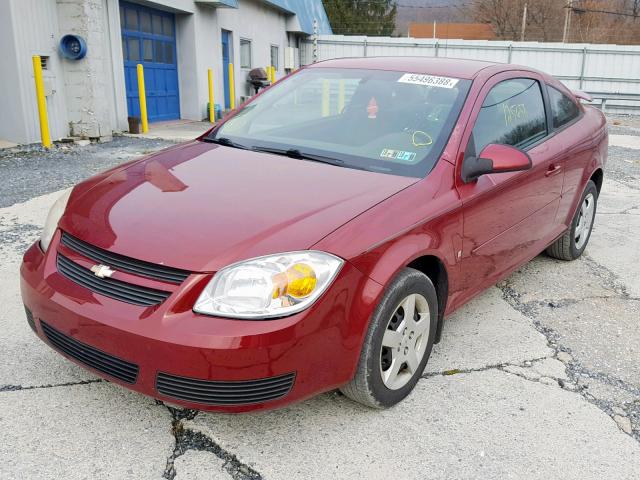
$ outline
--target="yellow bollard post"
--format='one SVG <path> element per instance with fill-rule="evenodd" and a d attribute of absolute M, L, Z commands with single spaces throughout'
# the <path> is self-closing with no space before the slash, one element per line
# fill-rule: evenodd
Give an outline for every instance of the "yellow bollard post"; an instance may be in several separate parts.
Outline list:
<path fill-rule="evenodd" d="M 235 95 L 234 74 L 234 70 L 233 63 L 229 63 L 228 72 L 229 85 L 230 103 L 230 108 L 231 110 L 235 109 Z"/>
<path fill-rule="evenodd" d="M 330 83 L 328 79 L 323 80 L 322 101 L 322 117 L 326 117 L 330 115 Z"/>
<path fill-rule="evenodd" d="M 210 123 L 215 123 L 214 95 L 213 80 L 213 74 L 212 69 L 208 69 L 208 82 L 209 104 L 209 119 Z"/>
<path fill-rule="evenodd" d="M 45 95 L 44 94 L 44 84 L 42 74 L 41 57 L 36 55 L 32 57 L 36 92 L 37 105 L 38 109 L 41 140 L 43 147 L 48 148 L 52 146 L 49 129 Z"/>
<path fill-rule="evenodd" d="M 274 66 L 271 66 L 271 82 L 272 84 L 275 83 L 276 79 L 275 73 L 276 75 L 276 70 Z"/>
<path fill-rule="evenodd" d="M 143 64 L 137 64 L 137 76 L 138 84 L 139 100 L 140 110 L 142 129 L 142 133 L 148 133 L 148 122 L 146 102 L 146 97 Z"/>
<path fill-rule="evenodd" d="M 345 105 L 345 84 L 344 79 L 341 79 L 339 83 L 339 88 L 338 109 L 338 114 L 342 113 L 343 110 Z"/>

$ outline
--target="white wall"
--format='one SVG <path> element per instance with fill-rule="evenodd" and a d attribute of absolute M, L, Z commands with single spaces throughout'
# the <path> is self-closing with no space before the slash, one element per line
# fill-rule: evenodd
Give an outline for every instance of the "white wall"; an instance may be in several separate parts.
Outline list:
<path fill-rule="evenodd" d="M 194 13 L 196 8 L 194 0 L 127 0 L 132 2 L 147 6 L 151 8 L 157 8 L 164 9 L 168 11 L 183 13 Z"/>
<path fill-rule="evenodd" d="M 284 50 L 288 43 L 286 28 L 287 15 L 256 0 L 240 0 L 238 9 L 218 8 L 196 4 L 193 15 L 176 14 L 181 113 L 181 117 L 187 119 L 200 120 L 206 117 L 206 109 L 208 98 L 207 69 L 212 68 L 214 76 L 214 102 L 224 106 L 224 79 L 227 74 L 223 69 L 221 37 L 223 29 L 232 32 L 232 61 L 234 66 L 236 105 L 239 105 L 240 96 L 249 95 L 249 85 L 246 80 L 249 69 L 240 68 L 240 38 L 252 40 L 252 67 L 266 67 L 270 62 L 270 48 L 272 44 L 279 46 L 279 59 L 276 79 L 284 75 Z"/>
<path fill-rule="evenodd" d="M 37 54 L 49 56 L 49 69 L 44 72 L 45 81 L 52 91 L 47 100 L 50 131 L 54 140 L 71 135 L 109 138 L 113 132 L 127 130 L 127 112 L 118 0 L 0 0 L 0 38 L 5 61 L 0 71 L 0 103 L 5 111 L 0 116 L 0 138 L 21 143 L 40 142 L 31 55 Z M 212 67 L 214 74 L 215 103 L 224 105 L 224 79 L 228 72 L 223 72 L 221 34 L 222 29 L 232 31 L 232 57 L 235 68 L 236 106 L 241 98 L 251 92 L 246 80 L 249 69 L 240 68 L 240 38 L 252 40 L 252 67 L 266 67 L 270 62 L 270 47 L 277 44 L 279 56 L 277 78 L 284 76 L 284 54 L 286 45 L 297 43 L 298 35 L 286 32 L 291 16 L 258 0 L 239 0 L 239 9 L 217 8 L 190 0 L 139 0 L 141 4 L 174 12 L 176 17 L 177 54 L 181 118 L 199 120 L 205 118 L 208 99 L 207 69 Z M 84 37 L 88 47 L 87 57 L 79 61 L 63 60 L 58 51 L 58 42 L 65 33 L 75 33 Z"/>
<path fill-rule="evenodd" d="M 252 68 L 263 67 L 270 65 L 270 48 L 272 44 L 279 47 L 279 56 L 278 69 L 276 73 L 276 79 L 284 75 L 284 49 L 288 43 L 286 30 L 287 26 L 287 17 L 282 12 L 254 0 L 240 0 L 240 7 L 237 12 L 222 9 L 218 10 L 220 28 L 233 31 L 233 53 L 236 82 L 236 96 L 249 95 L 250 90 L 249 85 L 246 81 L 247 75 L 250 69 L 243 69 L 240 65 L 240 38 L 251 40 L 252 44 Z"/>
<path fill-rule="evenodd" d="M 49 56 L 48 69 L 43 71 L 45 87 L 50 93 L 46 98 L 49 127 L 53 140 L 72 135 L 108 139 L 113 132 L 127 128 L 118 4 L 118 0 L 5 0 L 0 3 L 0 36 L 7 56 L 0 72 L 0 102 L 6 114 L 0 115 L 0 137 L 19 143 L 40 142 L 39 126 L 31 57 L 36 54 Z M 58 53 L 59 38 L 68 33 L 80 34 L 87 41 L 88 53 L 84 59 L 77 61 L 66 60 Z"/>
<path fill-rule="evenodd" d="M 20 143 L 38 141 L 40 137 L 32 61 L 32 55 L 49 55 L 49 68 L 43 72 L 45 83 L 52 93 L 46 97 L 50 132 L 53 139 L 65 136 L 68 129 L 63 70 L 57 51 L 58 29 L 55 0 L 5 0 L 0 2 L 0 35 L 3 39 L 2 46 L 5 62 L 0 71 L 0 103 L 4 111 L 0 117 L 0 138 Z"/>
<path fill-rule="evenodd" d="M 177 62 L 180 102 L 180 113 L 182 118 L 195 120 L 199 120 L 203 118 L 200 103 L 200 88 L 198 84 L 198 77 L 197 72 L 198 58 L 203 48 L 197 41 L 196 28 L 196 17 L 190 14 L 188 15 L 176 15 Z"/>
<path fill-rule="evenodd" d="M 107 88 L 106 95 L 109 99 L 109 103 L 111 107 L 109 110 L 111 124 L 114 131 L 124 131 L 128 130 L 126 93 L 123 56 L 121 36 L 121 29 L 119 9 L 119 0 L 105 0 L 105 14 L 103 17 L 105 35 L 103 39 L 104 51 L 104 61 L 106 65 L 105 71 L 112 88 Z"/>
<path fill-rule="evenodd" d="M 100 137 L 108 139 L 113 131 L 118 129 L 117 117 L 123 112 L 117 108 L 119 103 L 114 94 L 116 80 L 113 67 L 113 57 L 117 57 L 117 50 L 122 58 L 121 41 L 111 45 L 109 26 L 110 15 L 118 22 L 115 26 L 119 29 L 119 19 L 117 13 L 107 9 L 108 0 L 56 0 L 60 37 L 65 34 L 77 34 L 84 38 L 88 46 L 88 53 L 85 58 L 76 61 L 60 58 L 64 70 L 65 88 L 65 95 L 70 135 L 75 136 L 94 138 Z M 118 81 L 124 77 L 119 74 Z"/>
<path fill-rule="evenodd" d="M 26 124 L 23 112 L 23 102 L 21 97 L 20 76 L 17 68 L 19 51 L 16 46 L 12 21 L 11 2 L 0 2 L 0 45 L 2 45 L 4 61 L 7 68 L 0 69 L 0 103 L 3 107 L 3 113 L 0 117 L 0 139 L 10 139 L 15 142 L 26 142 Z"/>
<path fill-rule="evenodd" d="M 464 40 L 449 40 L 351 36 L 336 35 L 319 35 L 317 43 L 318 61 L 342 57 L 381 56 L 435 56 L 473 59 L 520 64 L 547 72 L 555 76 L 571 88 L 592 92 L 627 93 L 640 94 L 640 46 L 592 44 L 577 44 Z M 313 62 L 313 41 L 305 39 L 302 43 L 300 54 L 302 65 Z M 622 109 L 609 108 L 611 102 L 607 104 L 607 111 L 630 111 L 625 106 L 640 107 L 640 102 L 616 102 Z"/>

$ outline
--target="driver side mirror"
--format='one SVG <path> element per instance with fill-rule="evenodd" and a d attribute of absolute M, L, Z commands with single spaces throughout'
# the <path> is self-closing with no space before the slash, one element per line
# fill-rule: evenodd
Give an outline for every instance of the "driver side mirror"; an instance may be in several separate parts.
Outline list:
<path fill-rule="evenodd" d="M 466 157 L 463 162 L 461 175 L 463 182 L 468 183 L 472 182 L 482 175 L 487 174 L 521 171 L 530 169 L 532 165 L 531 159 L 527 153 L 513 146 L 500 144 L 489 144 L 483 149 L 478 157 Z"/>

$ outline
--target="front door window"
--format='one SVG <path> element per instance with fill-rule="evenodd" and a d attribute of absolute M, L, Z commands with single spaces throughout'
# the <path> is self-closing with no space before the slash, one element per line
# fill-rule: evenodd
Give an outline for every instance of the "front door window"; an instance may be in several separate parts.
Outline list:
<path fill-rule="evenodd" d="M 494 86 L 486 96 L 476 121 L 470 141 L 470 147 L 474 151 L 467 151 L 467 155 L 478 155 L 486 145 L 493 143 L 510 145 L 523 149 L 543 138 L 547 135 L 546 118 L 543 98 L 538 81 L 527 78 L 517 78 L 501 82 Z"/>

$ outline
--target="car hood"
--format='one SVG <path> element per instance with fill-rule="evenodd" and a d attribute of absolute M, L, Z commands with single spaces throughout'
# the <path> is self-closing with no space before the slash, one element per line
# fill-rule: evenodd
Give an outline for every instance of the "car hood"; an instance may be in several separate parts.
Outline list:
<path fill-rule="evenodd" d="M 60 224 L 62 229 L 96 246 L 138 259 L 193 271 L 210 272 L 237 261 L 271 253 L 306 249 L 357 215 L 417 181 L 417 179 L 339 167 L 275 155 L 236 149 L 203 142 L 193 142 L 154 154 L 125 168 L 115 170 L 98 182 L 92 181 L 77 186 Z"/>

